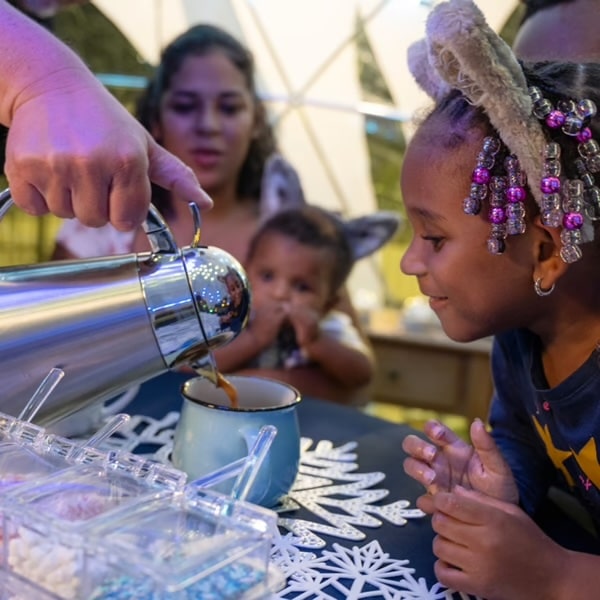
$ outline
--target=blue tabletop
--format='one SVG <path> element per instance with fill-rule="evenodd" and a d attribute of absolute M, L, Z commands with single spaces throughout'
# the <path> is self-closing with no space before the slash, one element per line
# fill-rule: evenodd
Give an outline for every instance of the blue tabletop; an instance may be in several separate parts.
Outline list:
<path fill-rule="evenodd" d="M 390 492 L 386 500 L 407 499 L 414 508 L 416 498 L 423 492 L 421 486 L 405 475 L 402 466 L 405 455 L 401 447 L 403 439 L 408 433 L 418 433 L 408 425 L 397 424 L 368 415 L 360 410 L 305 396 L 299 404 L 297 409 L 301 435 L 316 440 L 328 440 L 336 444 L 343 444 L 352 441 L 356 442 L 361 472 L 385 472 L 385 479 L 382 485 Z M 386 522 L 380 527 L 363 530 L 367 536 L 362 544 L 376 539 L 390 555 L 409 560 L 417 575 L 426 579 L 430 586 L 436 582 L 433 572 L 434 557 L 431 548 L 433 537 L 429 516 L 411 520 L 405 525 L 400 527 Z M 159 420 L 169 411 L 179 411 L 182 403 L 179 388 L 191 375 L 178 373 L 167 373 L 143 384 L 139 392 L 126 410 L 132 414 L 146 415 Z M 293 518 L 304 518 L 304 509 L 300 508 Z M 323 535 L 329 544 L 340 540 Z"/>

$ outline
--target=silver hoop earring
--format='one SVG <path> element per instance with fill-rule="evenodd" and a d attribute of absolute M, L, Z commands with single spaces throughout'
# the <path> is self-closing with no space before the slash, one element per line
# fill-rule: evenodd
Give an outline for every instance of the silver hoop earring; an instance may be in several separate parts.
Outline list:
<path fill-rule="evenodd" d="M 553 292 L 555 288 L 555 284 L 551 284 L 553 285 L 551 287 L 547 289 L 542 289 L 541 285 L 543 278 L 540 277 L 535 280 L 534 285 L 534 289 L 537 295 L 541 297 L 544 297 L 549 295 Z"/>

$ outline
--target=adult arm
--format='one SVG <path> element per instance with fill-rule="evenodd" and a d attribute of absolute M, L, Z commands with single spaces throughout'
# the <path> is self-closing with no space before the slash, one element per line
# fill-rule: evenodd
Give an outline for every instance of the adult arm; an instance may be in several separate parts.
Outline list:
<path fill-rule="evenodd" d="M 8 127 L 5 170 L 15 203 L 30 214 L 39 215 L 49 212 L 64 218 L 76 217 L 84 224 L 97 227 L 109 221 L 119 230 L 131 230 L 140 224 L 147 213 L 150 200 L 150 181 L 173 191 L 176 196 L 198 203 L 200 207 L 208 208 L 213 204 L 200 187 L 191 169 L 158 145 L 149 134 L 103 86 L 74 52 L 42 27 L 11 6 L 4 0 L 0 0 L 0 122 Z"/>

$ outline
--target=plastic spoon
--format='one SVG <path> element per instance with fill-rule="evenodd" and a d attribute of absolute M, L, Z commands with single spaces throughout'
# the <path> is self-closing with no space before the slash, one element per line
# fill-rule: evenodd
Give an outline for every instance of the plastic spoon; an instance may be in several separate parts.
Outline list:
<path fill-rule="evenodd" d="M 31 397 L 17 418 L 22 421 L 31 422 L 43 404 L 54 390 L 66 373 L 60 368 L 52 368 Z"/>
<path fill-rule="evenodd" d="M 277 427 L 268 425 L 261 428 L 247 456 L 239 459 L 205 475 L 191 482 L 189 487 L 211 487 L 232 477 L 237 476 L 230 495 L 233 500 L 244 500 L 247 496 L 277 432 Z"/>
<path fill-rule="evenodd" d="M 131 418 L 129 415 L 124 413 L 119 413 L 114 415 L 88 439 L 75 449 L 72 456 L 75 460 L 79 459 L 85 451 L 86 448 L 98 447 L 103 441 L 109 437 Z"/>
<path fill-rule="evenodd" d="M 260 429 L 256 439 L 250 450 L 243 467 L 234 484 L 232 489 L 231 496 L 234 500 L 245 500 L 255 480 L 259 470 L 274 439 L 277 434 L 277 428 L 272 425 L 266 425 Z"/>
<path fill-rule="evenodd" d="M 87 440 L 83 445 L 83 447 L 97 447 L 102 442 L 109 437 L 130 419 L 130 415 L 123 413 L 119 413 L 114 415 Z"/>
<path fill-rule="evenodd" d="M 246 463 L 247 457 L 244 457 L 237 460 L 207 474 L 191 482 L 188 486 L 202 488 L 211 487 L 216 485 L 239 474 Z"/>

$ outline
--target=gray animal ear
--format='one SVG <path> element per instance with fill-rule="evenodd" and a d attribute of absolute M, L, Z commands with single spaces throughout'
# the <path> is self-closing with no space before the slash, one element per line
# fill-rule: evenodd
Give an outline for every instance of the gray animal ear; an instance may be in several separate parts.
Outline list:
<path fill-rule="evenodd" d="M 409 46 L 407 54 L 409 69 L 417 83 L 431 98 L 437 101 L 450 91 L 450 86 L 445 82 L 431 63 L 426 39 L 422 39 Z"/>
<path fill-rule="evenodd" d="M 387 211 L 377 211 L 377 212 L 360 217 L 347 220 L 343 222 L 344 227 L 353 255 L 354 262 L 372 254 L 383 246 L 392 238 L 399 228 L 402 221 L 401 216 L 395 212 Z"/>
<path fill-rule="evenodd" d="M 261 187 L 260 214 L 262 219 L 281 211 L 302 206 L 306 203 L 300 179 L 296 170 L 282 155 L 275 153 L 268 158 L 264 168 Z"/>

